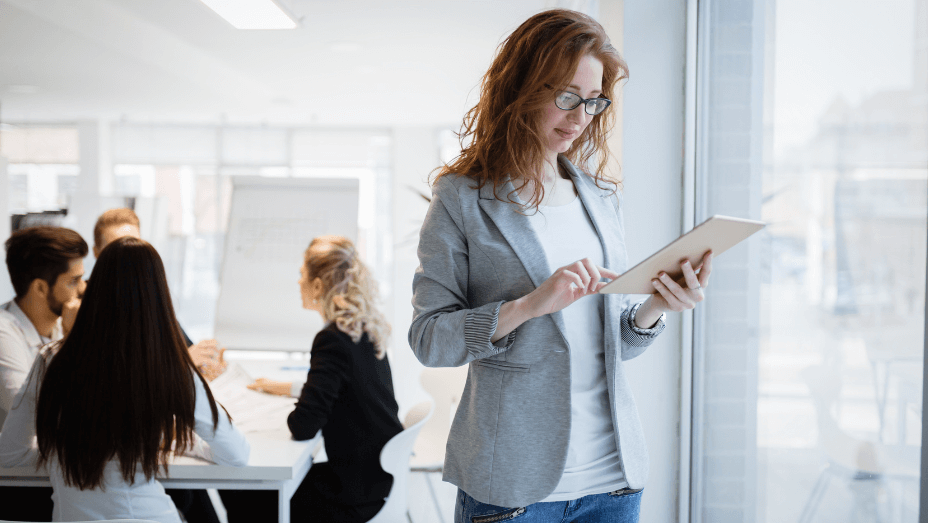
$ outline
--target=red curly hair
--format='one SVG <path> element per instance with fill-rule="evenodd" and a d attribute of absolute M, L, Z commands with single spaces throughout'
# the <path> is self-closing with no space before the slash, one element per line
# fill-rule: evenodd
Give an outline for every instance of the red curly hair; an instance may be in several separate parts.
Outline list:
<path fill-rule="evenodd" d="M 543 199 L 544 191 L 540 179 L 545 159 L 546 143 L 540 127 L 543 110 L 554 101 L 555 92 L 564 88 L 570 83 L 581 59 L 588 54 L 600 60 L 604 65 L 602 96 L 614 100 L 615 86 L 620 80 L 629 78 L 627 64 L 612 44 L 601 25 L 591 17 L 571 10 L 555 9 L 536 14 L 524 22 L 501 44 L 490 68 L 482 79 L 480 101 L 465 116 L 459 136 L 462 147 L 461 155 L 441 167 L 435 179 L 451 174 L 468 176 L 475 179 L 480 187 L 492 182 L 494 191 L 509 178 L 523 182 L 536 181 L 529 205 L 535 205 Z M 612 185 L 603 174 L 611 155 L 605 138 L 615 124 L 615 112 L 608 110 L 596 116 L 564 155 L 592 178 L 598 187 Z M 593 161 L 598 162 L 594 169 L 588 168 Z M 514 204 L 511 192 L 506 198 Z"/>

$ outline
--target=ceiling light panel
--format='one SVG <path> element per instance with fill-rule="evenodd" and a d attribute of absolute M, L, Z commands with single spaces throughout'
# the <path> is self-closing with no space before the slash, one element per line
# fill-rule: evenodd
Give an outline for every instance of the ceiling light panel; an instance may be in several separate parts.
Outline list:
<path fill-rule="evenodd" d="M 274 0 L 200 0 L 206 5 L 231 24 L 234 28 L 249 30 L 285 29 L 294 29 L 298 25 Z"/>

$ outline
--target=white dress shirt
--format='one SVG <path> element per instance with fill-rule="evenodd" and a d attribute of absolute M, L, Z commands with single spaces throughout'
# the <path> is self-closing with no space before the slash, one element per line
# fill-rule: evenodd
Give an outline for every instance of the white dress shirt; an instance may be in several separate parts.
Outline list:
<path fill-rule="evenodd" d="M 105 466 L 103 488 L 84 490 L 66 485 L 63 472 L 55 458 L 48 462 L 48 470 L 53 489 L 52 497 L 54 504 L 53 521 L 79 521 L 117 519 L 142 519 L 165 523 L 181 523 L 176 508 L 160 483 L 154 479 L 147 481 L 141 471 L 137 473 L 131 485 L 123 479 L 116 460 L 111 461 Z M 38 453 L 34 420 L 37 398 L 44 372 L 51 353 L 46 348 L 36 360 L 10 412 L 0 437 L 0 467 L 34 466 L 38 459 Z M 196 395 L 195 416 L 195 434 L 199 437 L 196 455 L 221 465 L 242 466 L 247 464 L 251 447 L 242 433 L 234 427 L 220 407 L 218 427 L 214 430 L 211 411 L 204 386 L 195 376 Z"/>
<path fill-rule="evenodd" d="M 0 427 L 12 406 L 13 400 L 23 384 L 41 347 L 48 343 L 61 339 L 63 335 L 60 317 L 56 323 L 50 337 L 40 336 L 31 321 L 15 302 L 12 300 L 0 306 Z"/>

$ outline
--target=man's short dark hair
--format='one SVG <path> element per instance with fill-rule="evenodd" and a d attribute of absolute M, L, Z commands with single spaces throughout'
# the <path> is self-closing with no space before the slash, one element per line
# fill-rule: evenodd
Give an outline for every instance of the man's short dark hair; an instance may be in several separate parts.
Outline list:
<path fill-rule="evenodd" d="M 6 251 L 6 263 L 17 298 L 21 298 L 26 295 L 32 282 L 38 278 L 47 282 L 50 287 L 54 286 L 59 275 L 69 271 L 69 265 L 72 260 L 85 257 L 88 253 L 88 245 L 78 233 L 70 229 L 59 227 L 38 226 L 15 231 L 5 243 Z"/>

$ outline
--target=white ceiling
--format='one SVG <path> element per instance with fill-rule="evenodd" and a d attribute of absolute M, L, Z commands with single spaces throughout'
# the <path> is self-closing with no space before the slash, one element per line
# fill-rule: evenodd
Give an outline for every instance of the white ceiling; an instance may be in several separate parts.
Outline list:
<path fill-rule="evenodd" d="M 6 122 L 57 122 L 96 118 L 134 121 L 255 123 L 340 126 L 458 125 L 500 40 L 529 16 L 542 9 L 571 2 L 544 0 L 282 0 L 302 21 L 299 29 L 288 31 L 241 31 L 232 27 L 197 0 L 0 0 L 0 118 Z"/>

